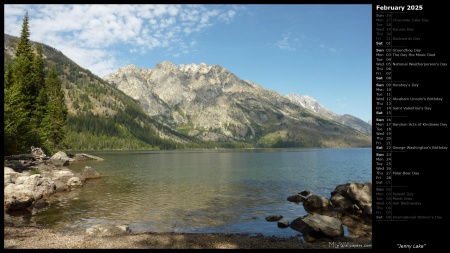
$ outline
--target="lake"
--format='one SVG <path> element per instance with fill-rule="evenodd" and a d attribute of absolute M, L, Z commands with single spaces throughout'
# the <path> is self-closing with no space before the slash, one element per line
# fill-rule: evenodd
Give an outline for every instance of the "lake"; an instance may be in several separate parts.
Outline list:
<path fill-rule="evenodd" d="M 99 151 L 83 152 L 104 158 L 104 161 L 83 161 L 68 166 L 75 172 L 79 172 L 86 166 L 90 166 L 100 174 L 102 178 L 87 181 L 83 188 L 67 193 L 58 193 L 58 195 L 67 195 L 72 199 L 52 203 L 47 207 L 32 215 L 24 216 L 11 216 L 5 213 L 5 219 L 70 232 L 78 232 L 97 224 L 128 224 L 132 232 L 240 233 L 284 237 L 296 236 L 300 233 L 290 228 L 279 229 L 276 222 L 267 222 L 264 217 L 277 214 L 284 216 L 283 220 L 290 221 L 307 214 L 302 205 L 287 201 L 288 196 L 307 190 L 327 198 L 337 185 L 352 182 L 367 182 L 372 180 L 372 148 L 350 148 L 348 149 L 258 149 L 174 151 Z"/>

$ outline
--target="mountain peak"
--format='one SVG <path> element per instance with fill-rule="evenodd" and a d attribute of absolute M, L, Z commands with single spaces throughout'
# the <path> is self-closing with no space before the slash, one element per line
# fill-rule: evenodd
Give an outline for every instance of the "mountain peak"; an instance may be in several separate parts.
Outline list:
<path fill-rule="evenodd" d="M 208 73 L 211 69 L 212 67 L 202 62 L 198 65 L 194 63 L 190 64 L 182 64 L 177 68 L 181 71 L 185 73 L 192 72 L 197 72 L 203 74 Z"/>
<path fill-rule="evenodd" d="M 131 64 L 127 66 L 126 66 L 123 68 L 119 68 L 120 71 L 120 69 L 127 70 L 139 70 L 139 69 L 136 65 L 132 64 Z"/>
<path fill-rule="evenodd" d="M 164 62 L 157 63 L 155 67 L 155 71 L 157 69 L 166 69 L 171 70 L 175 68 L 175 65 L 172 63 L 168 61 L 162 61 Z"/>

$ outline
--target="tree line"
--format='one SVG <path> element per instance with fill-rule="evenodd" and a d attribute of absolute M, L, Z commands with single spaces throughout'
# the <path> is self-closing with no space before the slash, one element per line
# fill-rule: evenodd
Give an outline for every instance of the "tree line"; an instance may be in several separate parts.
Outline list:
<path fill-rule="evenodd" d="M 29 37 L 30 37 L 28 12 L 26 12 L 23 21 L 20 39 L 17 45 L 14 59 L 10 60 L 5 60 L 4 67 L 4 149 L 5 155 L 10 155 L 24 153 L 30 153 L 30 146 L 41 147 L 46 155 L 64 147 L 65 130 L 67 125 L 67 117 L 68 111 L 65 103 L 64 94 L 61 85 L 61 81 L 58 77 L 55 66 L 48 68 L 44 59 L 43 52 L 43 47 L 40 43 L 33 49 Z"/>

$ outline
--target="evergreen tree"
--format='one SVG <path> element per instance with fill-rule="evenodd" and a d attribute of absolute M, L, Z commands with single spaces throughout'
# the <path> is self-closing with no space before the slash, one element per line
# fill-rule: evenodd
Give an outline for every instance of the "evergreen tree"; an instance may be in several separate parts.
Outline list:
<path fill-rule="evenodd" d="M 41 44 L 38 44 L 37 49 L 37 53 L 35 56 L 33 64 L 34 80 L 34 86 L 37 93 L 31 95 L 36 97 L 35 107 L 32 111 L 32 120 L 31 125 L 35 126 L 34 131 L 36 136 L 41 137 L 41 138 L 38 138 L 39 143 L 36 144 L 40 146 L 46 140 L 42 138 L 44 135 L 45 129 L 43 129 L 41 122 L 44 116 L 47 104 L 48 98 L 46 97 L 45 86 L 45 63 L 43 55 L 43 48 Z"/>
<path fill-rule="evenodd" d="M 37 53 L 34 58 L 33 64 L 34 76 L 34 85 L 36 88 L 36 92 L 34 96 L 38 97 L 43 89 L 45 85 L 45 63 L 43 53 L 43 48 L 42 44 L 38 44 L 36 47 L 36 51 Z"/>
<path fill-rule="evenodd" d="M 12 76 L 13 70 L 12 65 L 7 65 L 5 71 L 4 94 L 4 149 L 5 155 L 10 155 L 25 152 L 29 147 L 27 147 L 27 140 L 30 134 L 29 124 L 28 123 L 29 117 L 24 105 L 25 99 L 18 85 L 14 85 Z"/>
<path fill-rule="evenodd" d="M 18 43 L 16 51 L 16 57 L 23 55 L 27 56 L 29 61 L 33 61 L 33 57 L 32 50 L 29 37 L 30 37 L 28 11 L 25 14 L 22 25 L 22 29 L 19 43 Z"/>
<path fill-rule="evenodd" d="M 35 71 L 37 67 L 34 62 L 35 59 L 29 38 L 30 34 L 28 24 L 28 12 L 26 12 L 23 21 L 21 34 L 19 43 L 18 43 L 16 51 L 16 58 L 12 70 L 12 78 L 11 86 L 15 86 L 13 90 L 17 90 L 22 95 L 16 98 L 22 101 L 16 101 L 17 104 L 20 104 L 21 108 L 16 108 L 21 110 L 23 109 L 28 119 L 28 126 L 20 130 L 17 134 L 24 138 L 25 143 L 22 143 L 22 148 L 21 152 L 29 151 L 29 147 L 33 145 L 38 147 L 42 144 L 39 132 L 40 125 L 39 123 L 40 119 L 37 117 L 38 105 L 38 96 L 40 87 L 36 82 L 36 76 Z"/>
<path fill-rule="evenodd" d="M 41 67 L 43 61 L 43 56 L 41 55 L 37 57 L 39 62 L 37 66 L 34 62 L 35 58 L 29 37 L 30 37 L 30 34 L 28 25 L 29 21 L 28 16 L 28 12 L 26 12 L 23 21 L 21 34 L 19 43 L 18 43 L 16 51 L 16 58 L 18 59 L 22 57 L 27 59 L 22 61 L 23 65 L 19 67 L 21 72 L 19 75 L 15 75 L 15 83 L 19 82 L 23 93 L 26 97 L 26 110 L 34 113 L 37 108 L 37 98 L 41 87 L 38 86 L 43 85 L 43 80 L 39 80 L 41 83 L 36 83 L 37 79 L 42 78 L 41 72 L 36 75 L 35 71 L 38 66 Z"/>
<path fill-rule="evenodd" d="M 32 85 L 33 81 L 32 64 L 26 56 L 20 55 L 15 61 L 12 66 L 10 79 L 8 85 L 10 87 L 5 90 L 5 116 L 11 123 L 7 125 L 13 128 L 8 130 L 7 134 L 12 134 L 12 139 L 14 144 L 12 147 L 13 152 L 22 152 L 29 153 L 31 144 L 32 145 L 38 146 L 36 142 L 37 136 L 33 134 L 34 125 L 30 124 L 34 120 L 31 120 L 32 105 L 30 97 L 28 93 L 28 87 Z M 5 136 L 7 130 L 5 128 Z"/>
<path fill-rule="evenodd" d="M 63 140 L 65 136 L 65 132 L 67 123 L 67 115 L 68 111 L 65 103 L 64 94 L 61 86 L 62 84 L 57 75 L 55 67 L 52 67 L 46 80 L 45 89 L 48 100 L 42 124 L 44 130 L 43 135 L 46 139 L 45 147 L 52 152 L 59 148 L 63 148 Z"/>
<path fill-rule="evenodd" d="M 10 87 L 13 81 L 12 76 L 12 66 L 13 62 L 10 60 L 9 59 L 5 59 L 4 66 L 4 89 L 6 89 Z"/>

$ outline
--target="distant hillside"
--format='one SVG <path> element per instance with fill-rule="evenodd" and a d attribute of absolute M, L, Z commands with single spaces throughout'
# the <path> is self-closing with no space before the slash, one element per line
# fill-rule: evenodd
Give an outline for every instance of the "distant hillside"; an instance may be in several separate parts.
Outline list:
<path fill-rule="evenodd" d="M 308 109 L 329 119 L 333 120 L 357 130 L 368 135 L 372 135 L 372 128 L 371 123 L 362 120 L 354 116 L 348 114 L 340 115 L 337 114 L 328 109 L 323 106 L 313 98 L 306 95 L 289 94 L 285 96 L 292 101 Z"/>

